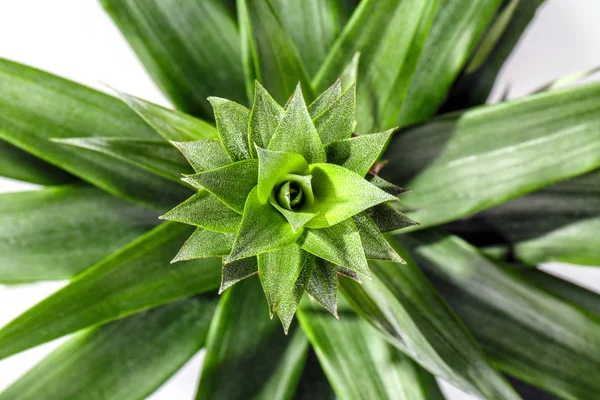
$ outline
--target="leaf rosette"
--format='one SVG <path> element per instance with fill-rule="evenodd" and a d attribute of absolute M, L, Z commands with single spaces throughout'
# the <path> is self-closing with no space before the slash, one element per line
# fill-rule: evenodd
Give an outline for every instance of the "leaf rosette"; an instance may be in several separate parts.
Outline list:
<path fill-rule="evenodd" d="M 370 278 L 367 259 L 377 259 L 403 263 L 402 259 L 388 243 L 382 233 L 403 228 L 415 224 L 392 205 L 404 190 L 370 173 L 393 131 L 353 136 L 356 97 L 354 84 L 343 92 L 340 79 L 307 107 L 300 84 L 284 108 L 278 104 L 260 84 L 256 81 L 253 110 L 226 99 L 208 98 L 213 107 L 220 140 L 205 140 L 174 143 L 198 173 L 184 177 L 184 181 L 197 189 L 197 194 L 167 213 L 162 218 L 198 226 L 173 261 L 180 261 L 208 257 L 224 257 L 220 293 L 243 279 L 258 273 L 272 316 L 277 312 L 286 332 L 305 291 L 337 317 L 337 275 L 342 274 L 360 281 L 359 274 Z"/>

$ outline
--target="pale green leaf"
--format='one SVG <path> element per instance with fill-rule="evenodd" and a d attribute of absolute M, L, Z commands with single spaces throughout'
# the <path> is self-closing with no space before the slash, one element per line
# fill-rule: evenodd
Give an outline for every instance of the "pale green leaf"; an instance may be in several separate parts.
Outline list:
<path fill-rule="evenodd" d="M 315 267 L 316 257 L 309 254 L 307 254 L 306 260 L 298 278 L 290 290 L 283 294 L 277 308 L 277 313 L 282 324 L 286 334 L 288 334 L 293 318 L 307 288 Z"/>
<path fill-rule="evenodd" d="M 314 124 L 319 134 L 322 143 L 326 145 L 339 140 L 349 139 L 353 132 L 355 115 L 356 101 L 356 86 L 353 84 L 350 88 L 345 91 L 332 105 L 323 112 L 314 118 Z"/>
<path fill-rule="evenodd" d="M 374 328 L 357 316 L 344 301 L 340 306 L 340 317 L 339 321 L 321 312 L 319 306 L 307 301 L 302 306 L 298 314 L 301 325 L 314 348 L 326 375 L 339 399 L 357 399 L 440 400 L 444 399 L 434 377 L 385 341 Z"/>
<path fill-rule="evenodd" d="M 1 394 L 0 400 L 70 399 L 75 400 L 102 400 L 107 399 L 132 400 L 145 399 L 174 373 L 203 346 L 216 304 L 214 299 L 196 297 L 179 301 L 120 320 L 96 329 L 85 331 L 66 342 Z"/>
<path fill-rule="evenodd" d="M 15 283 L 42 280 L 69 279 L 93 265 L 138 237 L 159 223 L 156 213 L 124 201 L 98 189 L 83 185 L 77 186 L 73 185 L 19 193 L 9 193 L 0 195 L 0 251 L 2 258 L 0 269 L 0 283 Z"/>
<path fill-rule="evenodd" d="M 0 331 L 0 359 L 88 327 L 97 326 L 128 315 L 196 294 L 216 289 L 219 285 L 221 260 L 214 258 L 174 264 L 169 264 L 170 260 L 193 230 L 183 224 L 165 223 L 146 234 L 79 276 L 68 285 L 44 300 L 5 326 Z"/>
<path fill-rule="evenodd" d="M 398 115 L 402 107 L 405 96 L 427 36 L 438 2 L 434 0 L 365 0 L 360 3 L 313 80 L 315 90 L 322 90 L 342 73 L 358 51 L 361 55 L 358 69 L 357 112 L 358 132 L 389 129 L 397 124 Z"/>
<path fill-rule="evenodd" d="M 405 264 L 405 262 L 390 245 L 377 226 L 369 216 L 364 213 L 360 213 L 352 217 L 355 223 L 359 233 L 365 255 L 367 259 L 372 259 L 396 262 L 398 263 Z"/>
<path fill-rule="evenodd" d="M 166 141 L 158 139 L 135 139 L 104 137 L 92 137 L 90 138 L 76 138 L 54 139 L 52 141 L 62 144 L 86 149 L 102 153 L 107 155 L 138 166 L 158 175 L 176 182 L 181 183 L 181 178 L 182 174 L 191 172 L 188 163 L 174 147 Z"/>
<path fill-rule="evenodd" d="M 393 129 L 381 133 L 362 135 L 357 137 L 340 140 L 329 143 L 325 148 L 328 162 L 342 166 L 364 177 L 379 158 L 390 136 L 394 130 Z"/>
<path fill-rule="evenodd" d="M 230 252 L 236 235 L 232 233 L 225 233 L 212 231 L 201 228 L 197 228 L 194 232 L 181 248 L 171 263 L 202 258 L 227 256 Z"/>
<path fill-rule="evenodd" d="M 282 207 L 271 197 L 270 204 L 278 210 L 286 219 L 291 226 L 293 231 L 296 232 L 305 225 L 318 214 L 314 212 L 290 211 Z"/>
<path fill-rule="evenodd" d="M 226 99 L 214 97 L 209 97 L 209 101 L 213 108 L 219 136 L 225 150 L 233 162 L 239 161 L 251 158 L 249 149 L 248 136 L 248 127 L 250 119 L 250 110 L 239 104 Z"/>
<path fill-rule="evenodd" d="M 189 189 L 128 163 L 100 153 L 53 143 L 49 138 L 90 137 L 115 137 L 149 139 L 159 139 L 158 134 L 123 103 L 117 99 L 52 75 L 15 63 L 0 59 L 0 107 L 2 114 L 0 125 L 0 138 L 25 151 L 105 190 L 116 196 L 159 210 L 165 210 L 189 196 Z"/>
<path fill-rule="evenodd" d="M 319 135 L 308 112 L 306 104 L 303 96 L 301 87 L 298 85 L 286 108 L 284 115 L 273 136 L 269 144 L 268 149 L 273 151 L 290 152 L 299 154 L 304 157 L 309 164 L 321 162 L 325 162 L 326 158 Z"/>
<path fill-rule="evenodd" d="M 402 204 L 415 210 L 406 215 L 426 226 L 452 221 L 544 187 L 556 182 L 576 176 L 600 167 L 600 110 L 597 106 L 597 100 L 600 95 L 600 84 L 549 92 L 519 100 L 479 108 L 445 117 L 394 135 L 386 154 L 390 156 L 399 151 L 403 157 L 389 157 L 389 163 L 381 172 L 383 178 L 410 188 L 411 192 L 403 196 Z"/>
<path fill-rule="evenodd" d="M 180 111 L 168 109 L 141 99 L 113 89 L 120 98 L 158 133 L 165 139 L 171 141 L 181 141 L 212 140 L 218 138 L 218 133 L 216 128 L 211 124 L 200 119 Z"/>
<path fill-rule="evenodd" d="M 218 140 L 194 140 L 196 141 L 182 142 L 171 142 L 185 157 L 196 172 L 202 172 L 222 167 L 228 164 L 231 162 L 220 141 Z"/>
<path fill-rule="evenodd" d="M 307 162 L 300 154 L 289 152 L 266 150 L 258 147 L 258 195 L 259 199 L 262 203 L 266 203 L 277 185 L 283 182 L 280 180 L 286 175 L 290 174 L 309 175 L 309 167 Z"/>
<path fill-rule="evenodd" d="M 303 231 L 302 229 L 295 232 L 282 214 L 272 207 L 270 203 L 262 204 L 257 197 L 257 190 L 255 187 L 249 195 L 245 206 L 241 225 L 236 238 L 232 252 L 226 260 L 228 262 L 262 253 L 280 249 L 295 242 Z"/>
<path fill-rule="evenodd" d="M 119 28 L 150 74 L 161 89 L 177 107 L 191 114 L 210 119 L 212 114 L 210 106 L 206 100 L 207 96 L 226 96 L 232 100 L 242 102 L 246 100 L 244 86 L 239 35 L 235 21 L 231 13 L 220 0 L 205 0 L 198 2 L 191 2 L 187 0 L 101 0 L 102 5 Z"/>
<path fill-rule="evenodd" d="M 258 254 L 258 272 L 261 283 L 269 305 L 269 309 L 272 316 L 275 312 L 283 295 L 291 290 L 299 275 L 306 261 L 306 252 L 301 249 L 298 245 L 292 244 L 281 249 L 266 253 Z"/>
<path fill-rule="evenodd" d="M 334 225 L 357 214 L 366 209 L 387 201 L 397 200 L 395 197 L 379 189 L 368 182 L 359 175 L 339 166 L 332 164 L 314 164 L 310 166 L 312 177 L 312 184 L 315 201 L 314 205 L 302 210 L 306 212 L 319 212 L 317 216 L 305 225 L 312 228 L 320 228 Z"/>
<path fill-rule="evenodd" d="M 300 330 L 296 330 L 288 336 L 283 333 L 279 322 L 268 318 L 268 309 L 259 282 L 255 279 L 248 279 L 232 287 L 221 298 L 209 334 L 206 353 L 196 399 L 241 400 L 249 399 L 282 400 L 292 398 L 306 359 L 308 344 L 306 339 Z"/>
<path fill-rule="evenodd" d="M 334 84 L 322 93 L 308 106 L 308 110 L 311 118 L 315 119 L 322 114 L 329 108 L 339 99 L 342 94 L 342 87 L 341 80 L 337 79 Z"/>
<path fill-rule="evenodd" d="M 306 229 L 306 236 L 303 236 L 300 242 L 303 249 L 321 258 L 366 276 L 370 278 L 370 275 L 358 230 L 352 219 L 347 219 L 337 224 L 326 228 L 318 229 Z"/>
<path fill-rule="evenodd" d="M 256 147 L 267 149 L 272 137 L 284 114 L 284 109 L 278 104 L 258 81 L 255 81 L 255 90 L 253 107 L 251 111 L 248 133 L 249 137 L 249 144 L 252 155 L 256 158 Z"/>
<path fill-rule="evenodd" d="M 252 61 L 255 76 L 265 87 L 278 103 L 282 103 L 286 101 L 298 83 L 301 82 L 309 100 L 313 98 L 310 81 L 297 49 L 290 35 L 283 25 L 270 0 L 238 0 L 238 12 L 243 13 L 240 18 L 244 20 L 242 27 L 246 29 L 245 36 Z M 247 74 L 247 79 L 255 77 Z"/>
<path fill-rule="evenodd" d="M 228 207 L 209 192 L 205 190 L 200 190 L 197 194 L 163 215 L 161 219 L 180 222 L 201 227 L 209 230 L 227 233 L 236 233 L 242 219 L 241 215 Z"/>
<path fill-rule="evenodd" d="M 339 279 L 340 289 L 356 310 L 382 333 L 390 343 L 412 358 L 431 373 L 448 381 L 469 392 L 474 393 L 485 399 L 495 399 L 502 400 L 519 398 L 502 376 L 490 364 L 475 341 L 407 254 L 395 246 L 396 251 L 407 261 L 407 265 L 380 261 L 369 262 L 373 280 L 359 284 L 348 279 Z"/>
<path fill-rule="evenodd" d="M 593 398 L 600 390 L 600 318 L 520 277 L 518 273 L 496 265 L 463 241 L 456 237 L 429 232 L 398 236 L 399 241 L 409 247 L 419 263 L 431 275 L 434 282 L 495 364 L 511 375 L 568 399 L 582 399 Z"/>
<path fill-rule="evenodd" d="M 337 306 L 337 294 L 338 290 L 337 285 L 337 278 L 338 266 L 320 258 L 317 258 L 315 262 L 315 267 L 307 286 L 306 292 L 337 318 L 338 317 Z"/>
<path fill-rule="evenodd" d="M 253 159 L 249 159 L 230 164 L 223 167 L 188 176 L 184 180 L 199 189 L 204 188 L 233 210 L 240 213 L 243 211 L 246 200 L 251 190 L 256 187 L 258 174 L 258 161 Z"/>
<path fill-rule="evenodd" d="M 544 91 L 552 90 L 566 87 L 586 78 L 599 72 L 600 72 L 600 66 L 595 66 L 597 67 L 590 68 L 580 71 L 575 72 L 558 78 L 536 90 L 534 93 L 540 93 Z"/>

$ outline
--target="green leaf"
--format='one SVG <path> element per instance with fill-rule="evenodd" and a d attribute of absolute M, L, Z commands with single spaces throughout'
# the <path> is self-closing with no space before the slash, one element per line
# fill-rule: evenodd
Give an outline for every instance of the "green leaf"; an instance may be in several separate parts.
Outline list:
<path fill-rule="evenodd" d="M 387 156 L 402 151 L 403 157 L 389 157 L 389 163 L 382 171 L 383 178 L 410 188 L 411 192 L 403 196 L 403 205 L 416 210 L 406 214 L 426 227 L 458 219 L 568 178 L 585 173 L 600 166 L 600 111 L 596 106 L 600 85 L 593 85 L 546 93 L 511 102 L 474 109 L 461 114 L 444 117 L 395 135 L 387 151 Z"/>
<path fill-rule="evenodd" d="M 540 93 L 545 91 L 557 89 L 566 87 L 597 73 L 600 72 L 600 65 L 595 67 L 586 69 L 562 76 L 552 81 L 536 90 L 534 94 Z"/>
<path fill-rule="evenodd" d="M 365 176 L 365 179 L 375 186 L 384 191 L 394 196 L 399 197 L 404 193 L 410 192 L 410 190 L 397 186 L 391 183 L 386 181 L 377 175 L 372 175 L 374 174 L 370 173 Z"/>
<path fill-rule="evenodd" d="M 336 397 L 325 375 L 314 351 L 310 349 L 307 360 L 298 385 L 297 391 L 293 399 L 296 400 L 336 400 Z"/>
<path fill-rule="evenodd" d="M 174 264 L 168 263 L 191 232 L 190 226 L 172 223 L 165 223 L 146 234 L 76 278 L 68 285 L 44 300 L 5 326 L 0 331 L 0 359 L 85 328 L 95 326 L 182 298 L 215 289 L 219 286 L 221 260 L 214 258 Z"/>
<path fill-rule="evenodd" d="M 255 81 L 255 90 L 253 107 L 251 111 L 249 126 L 248 130 L 250 150 L 254 158 L 257 156 L 256 147 L 263 148 L 267 148 L 276 129 L 284 115 L 284 110 L 271 96 L 258 81 Z"/>
<path fill-rule="evenodd" d="M 408 86 L 416 67 L 436 9 L 437 0 L 367 0 L 360 3 L 313 80 L 314 87 L 318 91 L 324 90 L 326 86 L 341 74 L 357 52 L 360 52 L 360 63 L 358 68 L 357 109 L 358 132 L 387 129 L 395 125 L 405 97 Z"/>
<path fill-rule="evenodd" d="M 332 105 L 320 114 L 314 117 L 314 124 L 324 145 L 329 144 L 335 141 L 347 139 L 351 136 L 353 131 L 355 118 L 356 98 L 356 87 L 354 83 L 350 88 L 345 91 Z"/>
<path fill-rule="evenodd" d="M 255 75 L 277 102 L 282 103 L 286 101 L 298 83 L 302 84 L 309 100 L 314 97 L 308 76 L 297 49 L 290 35 L 285 29 L 270 0 L 238 0 L 238 12 L 243 13 L 240 17 L 243 21 L 242 29 L 246 29 L 245 36 L 252 61 Z M 247 79 L 255 77 L 247 75 Z"/>
<path fill-rule="evenodd" d="M 0 253 L 2 253 L 2 265 L 0 269 L 0 283 L 15 283 L 42 280 L 52 280 L 69 279 L 98 262 L 138 237 L 158 224 L 157 215 L 151 211 L 124 201 L 98 189 L 82 185 L 49 188 L 33 191 L 0 195 Z"/>
<path fill-rule="evenodd" d="M 389 130 L 381 133 L 363 135 L 356 137 L 332 142 L 325 147 L 328 162 L 342 166 L 362 176 L 366 175 L 374 164 L 378 159 L 384 147 L 394 130 Z"/>
<path fill-rule="evenodd" d="M 364 213 L 359 213 L 353 217 L 354 222 L 358 230 L 365 255 L 367 259 L 372 259 L 396 262 L 402 264 L 406 263 L 389 244 L 377 226 L 369 216 Z"/>
<path fill-rule="evenodd" d="M 0 107 L 2 114 L 0 125 L 0 138 L 29 153 L 61 168 L 119 197 L 159 210 L 165 210 L 189 196 L 189 189 L 120 160 L 98 153 L 53 143 L 49 138 L 90 137 L 114 137 L 156 139 L 158 134 L 125 105 L 117 99 L 52 75 L 7 60 L 0 60 Z"/>
<path fill-rule="evenodd" d="M 277 313 L 285 331 L 286 335 L 288 334 L 291 324 L 305 292 L 307 288 L 315 267 L 316 257 L 306 253 L 306 260 L 298 278 L 291 289 L 282 295 L 280 302 L 277 309 Z"/>
<path fill-rule="evenodd" d="M 204 298 L 191 298 L 182 300 L 79 334 L 61 346 L 0 395 L 1 400 L 16 399 L 31 400 L 44 398 L 82 400 L 98 400 L 110 398 L 124 400 L 145 399 L 174 373 L 203 346 L 216 304 L 215 300 Z"/>
<path fill-rule="evenodd" d="M 214 231 L 228 233 L 236 233 L 238 229 L 242 219 L 241 215 L 228 207 L 214 196 L 205 190 L 200 190 L 197 194 L 192 197 L 168 212 L 160 218 L 172 221 L 176 221 L 197 226 Z"/>
<path fill-rule="evenodd" d="M 246 100 L 244 87 L 239 34 L 233 17 L 221 0 L 207 0 L 191 3 L 186 0 L 124 0 L 101 0 L 102 5 L 119 28 L 150 74 L 161 89 L 177 107 L 191 114 L 206 118 L 211 118 L 211 107 L 205 99 L 209 96 L 226 96 L 232 100 L 242 102 Z"/>
<path fill-rule="evenodd" d="M 251 158 L 249 149 L 248 138 L 248 127 L 250 119 L 250 110 L 243 106 L 232 101 L 226 99 L 214 97 L 210 97 L 209 100 L 214 110 L 216 124 L 221 142 L 230 158 L 234 162 Z"/>
<path fill-rule="evenodd" d="M 296 153 L 302 155 L 309 164 L 321 162 L 325 162 L 326 158 L 318 132 L 313 123 L 304 100 L 301 87 L 298 85 L 286 108 L 284 115 L 271 140 L 268 147 L 269 150 Z"/>
<path fill-rule="evenodd" d="M 257 186 L 258 168 L 258 161 L 253 159 L 249 159 L 230 164 L 223 167 L 188 176 L 184 180 L 199 189 L 204 188 L 233 210 L 240 213 L 243 211 L 246 199 L 253 188 Z"/>
<path fill-rule="evenodd" d="M 321 228 L 334 225 L 357 214 L 366 209 L 387 201 L 398 200 L 394 197 L 377 188 L 365 180 L 359 175 L 339 166 L 332 164 L 314 164 L 310 166 L 312 177 L 312 185 L 316 203 L 302 211 L 307 212 L 319 212 L 317 216 L 305 225 L 312 228 Z"/>
<path fill-rule="evenodd" d="M 247 279 L 227 291 L 220 300 L 208 337 L 206 355 L 200 379 L 200 383 L 196 399 L 253 399 L 278 400 L 288 399 L 292 397 L 306 359 L 308 344 L 306 339 L 300 330 L 296 330 L 289 336 L 284 335 L 278 322 L 268 318 L 266 305 L 260 285 L 255 279 Z"/>
<path fill-rule="evenodd" d="M 364 211 L 373 221 L 381 232 L 385 233 L 417 225 L 419 225 L 417 222 L 413 221 L 396 209 L 387 203 L 383 203 L 367 209 Z"/>
<path fill-rule="evenodd" d="M 307 287 L 305 291 L 338 319 L 337 304 L 337 294 L 338 290 L 337 285 L 337 279 L 338 267 L 334 264 L 320 258 L 315 259 L 315 266 Z"/>
<path fill-rule="evenodd" d="M 450 91 L 448 99 L 443 107 L 444 111 L 449 111 L 468 108 L 477 105 L 485 103 L 492 89 L 500 70 L 512 52 L 535 15 L 538 8 L 545 0 L 533 0 L 531 1 L 519 1 L 513 13 L 510 7 L 516 2 L 503 1 L 507 6 L 497 14 L 496 20 L 491 25 L 485 38 L 495 34 L 494 30 L 506 23 L 506 18 L 510 17 L 508 24 L 504 28 L 500 37 L 492 43 L 489 39 L 486 47 L 482 47 L 485 42 L 480 43 L 480 50 L 474 54 L 478 55 L 483 48 L 488 54 L 480 65 L 473 64 L 475 60 L 471 60 L 470 67 L 476 67 L 470 71 L 465 71 Z M 449 51 L 455 51 L 450 46 Z M 462 9 L 456 12 L 463 13 Z"/>
<path fill-rule="evenodd" d="M 91 138 L 77 138 L 53 139 L 54 142 L 62 144 L 86 149 L 102 153 L 143 168 L 162 177 L 181 183 L 181 177 L 182 173 L 191 173 L 188 163 L 170 143 L 157 139 L 135 139 L 104 137 L 93 137 Z"/>
<path fill-rule="evenodd" d="M 337 79 L 334 84 L 322 93 L 308 106 L 308 110 L 310 115 L 313 120 L 322 114 L 328 109 L 339 99 L 342 94 L 342 87 L 341 80 Z"/>
<path fill-rule="evenodd" d="M 184 141 L 207 140 L 218 139 L 218 134 L 217 129 L 211 124 L 202 120 L 180 111 L 168 109 L 127 94 L 113 89 L 120 98 L 158 133 L 165 139 L 171 141 Z"/>
<path fill-rule="evenodd" d="M 266 252 L 278 250 L 295 242 L 304 230 L 301 229 L 295 232 L 282 214 L 272 207 L 270 203 L 262 204 L 257 197 L 257 190 L 255 187 L 249 195 L 245 207 L 241 224 L 231 253 L 226 260 L 228 262 Z"/>
<path fill-rule="evenodd" d="M 369 277 L 370 275 L 358 230 L 352 219 L 347 219 L 330 227 L 319 229 L 308 229 L 305 236 L 301 240 L 301 245 L 303 249 L 319 257 L 341 266 Z"/>
<path fill-rule="evenodd" d="M 281 179 L 286 175 L 293 174 L 307 175 L 309 172 L 309 167 L 304 157 L 296 153 L 266 150 L 258 147 L 258 197 L 261 202 L 266 203 L 277 184 L 281 183 Z"/>
<path fill-rule="evenodd" d="M 291 290 L 299 276 L 306 261 L 306 252 L 301 249 L 298 245 L 294 244 L 278 250 L 267 253 L 258 254 L 258 271 L 262 286 L 268 302 L 271 317 L 275 312 L 283 295 Z"/>
<path fill-rule="evenodd" d="M 197 228 L 185 243 L 171 262 L 177 262 L 202 258 L 226 256 L 230 253 L 236 235 L 232 233 L 225 233 L 212 231 L 201 228 Z"/>
<path fill-rule="evenodd" d="M 171 142 L 185 157 L 196 172 L 202 172 L 222 167 L 226 165 L 230 164 L 230 160 L 221 143 L 219 140 L 195 140 L 197 141 L 183 142 Z"/>
<path fill-rule="evenodd" d="M 428 232 L 398 237 L 400 242 L 410 247 L 419 262 L 433 278 L 443 294 L 492 359 L 501 369 L 518 378 L 567 399 L 593 398 L 600 390 L 600 318 L 546 291 L 520 277 L 516 271 L 511 271 L 494 264 L 463 241 L 455 237 Z"/>
<path fill-rule="evenodd" d="M 42 185 L 57 185 L 69 183 L 78 179 L 62 170 L 35 157 L 3 140 L 0 140 L 0 176 Z"/>
<path fill-rule="evenodd" d="M 380 399 L 425 400 L 444 399 L 434 377 L 385 341 L 374 328 L 354 314 L 345 301 L 340 306 L 341 317 L 339 321 L 322 312 L 313 302 L 304 302 L 298 315 L 302 327 L 314 348 L 321 364 L 337 396 L 341 399 Z"/>
<path fill-rule="evenodd" d="M 407 261 L 407 265 L 378 261 L 368 263 L 374 279 L 360 284 L 348 279 L 339 279 L 339 287 L 356 311 L 379 330 L 391 344 L 412 358 L 431 373 L 485 399 L 519 399 L 505 379 L 490 364 L 469 333 L 406 253 L 394 246 L 402 258 Z"/>
<path fill-rule="evenodd" d="M 281 0 L 272 0 L 273 6 L 280 18 L 282 24 L 290 34 L 310 77 L 315 74 L 326 57 L 340 30 L 341 7 L 338 3 L 347 1 L 345 0 L 326 1 L 316 0 L 295 1 Z"/>
<path fill-rule="evenodd" d="M 258 273 L 258 261 L 256 256 L 225 263 L 223 264 L 221 285 L 219 291 L 219 295 L 238 282 L 251 276 Z"/>
<path fill-rule="evenodd" d="M 452 224 L 451 231 L 470 238 L 489 240 L 476 244 L 486 245 L 507 246 L 513 257 L 529 265 L 534 266 L 545 262 L 558 261 L 584 265 L 596 266 L 600 265 L 600 255 L 597 250 L 598 246 L 597 234 L 600 222 L 600 170 L 585 175 L 560 182 L 543 189 L 482 212 L 469 219 Z"/>

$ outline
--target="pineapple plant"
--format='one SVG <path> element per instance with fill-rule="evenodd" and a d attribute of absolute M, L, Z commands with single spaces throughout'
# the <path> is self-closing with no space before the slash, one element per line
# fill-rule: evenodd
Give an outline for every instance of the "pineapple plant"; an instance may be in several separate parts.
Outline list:
<path fill-rule="evenodd" d="M 0 360 L 67 335 L 74 335 L 1 394 L 0 399 L 145 399 L 191 358 L 205 349 L 196 399 L 443 399 L 435 378 L 441 378 L 482 399 L 596 399 L 600 393 L 600 302 L 599 295 L 536 268 L 548 260 L 599 266 L 598 233 L 600 146 L 600 84 L 564 88 L 565 78 L 523 98 L 484 105 L 499 70 L 542 1 L 519 0 L 305 0 L 100 0 L 173 107 L 167 109 L 111 88 L 111 96 L 9 60 L 0 60 L 0 175 L 44 186 L 40 190 L 0 195 L 0 284 L 8 285 L 67 279 L 70 283 L 0 329 Z"/>

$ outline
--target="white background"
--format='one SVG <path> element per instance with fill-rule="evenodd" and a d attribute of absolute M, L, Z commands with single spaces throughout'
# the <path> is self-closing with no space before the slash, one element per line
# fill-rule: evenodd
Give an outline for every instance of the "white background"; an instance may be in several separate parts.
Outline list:
<path fill-rule="evenodd" d="M 102 90 L 100 82 L 163 105 L 170 105 L 152 82 L 118 31 L 95 0 L 22 0 L 16 1 L 0 0 L 0 57 L 25 63 Z M 547 0 L 502 72 L 494 92 L 496 97 L 510 83 L 510 97 L 521 96 L 559 76 L 600 65 L 600 26 L 598 22 L 600 15 L 600 3 L 596 0 Z M 26 286 L 0 287 L 0 327 L 63 285 L 63 283 L 52 282 Z M 154 400 L 192 399 L 197 382 L 202 358 L 199 354 L 150 398 Z M 63 341 L 62 339 L 25 352 L 0 362 L 0 392 Z M 545 269 L 600 291 L 600 270 L 562 265 L 549 265 Z M 0 178 L 0 193 L 30 189 L 35 186 Z M 443 388 L 451 400 L 465 400 L 473 398 L 445 384 Z"/>

